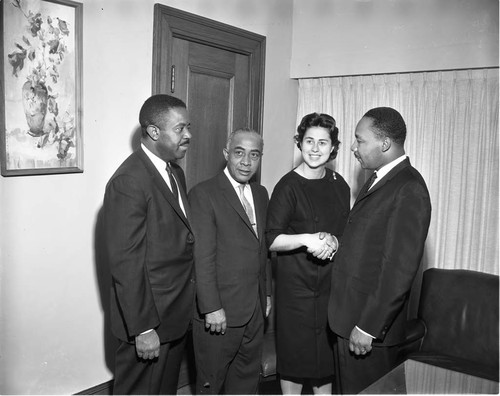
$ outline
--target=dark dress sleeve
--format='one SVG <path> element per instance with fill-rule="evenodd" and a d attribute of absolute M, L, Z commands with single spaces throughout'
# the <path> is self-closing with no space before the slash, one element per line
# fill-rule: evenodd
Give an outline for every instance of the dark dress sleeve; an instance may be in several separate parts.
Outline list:
<path fill-rule="evenodd" d="M 275 187 L 270 200 L 267 213 L 266 232 L 266 242 L 269 249 L 276 237 L 282 234 L 290 234 L 290 224 L 296 208 L 297 202 L 296 196 L 293 190 L 293 184 L 289 173 L 281 179 Z"/>

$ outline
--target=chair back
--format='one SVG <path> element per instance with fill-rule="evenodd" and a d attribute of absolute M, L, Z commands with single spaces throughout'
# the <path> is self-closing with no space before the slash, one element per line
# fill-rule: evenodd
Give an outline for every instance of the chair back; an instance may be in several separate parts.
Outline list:
<path fill-rule="evenodd" d="M 470 270 L 449 270 L 432 268 L 424 271 L 418 313 L 418 317 L 424 321 L 427 331 L 420 350 L 424 352 L 433 352 L 452 357 L 479 363 L 498 368 L 499 362 L 499 276 Z"/>

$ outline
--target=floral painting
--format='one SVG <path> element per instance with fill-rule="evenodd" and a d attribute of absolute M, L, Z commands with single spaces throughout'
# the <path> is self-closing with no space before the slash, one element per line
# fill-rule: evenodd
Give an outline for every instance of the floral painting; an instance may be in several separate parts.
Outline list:
<path fill-rule="evenodd" d="M 5 112 L 3 116 L 4 134 L 2 141 L 2 174 L 6 176 L 20 174 L 82 172 L 82 141 L 80 113 L 81 79 L 80 73 L 81 33 L 81 4 L 64 0 L 3 0 L 3 63 Z"/>

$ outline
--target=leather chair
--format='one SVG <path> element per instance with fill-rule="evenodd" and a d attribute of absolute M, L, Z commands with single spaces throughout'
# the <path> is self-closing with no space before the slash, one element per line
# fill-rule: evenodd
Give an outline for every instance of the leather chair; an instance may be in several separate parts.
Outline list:
<path fill-rule="evenodd" d="M 277 257 L 276 253 L 271 253 L 271 258 L 273 278 L 272 286 L 273 292 L 271 297 L 272 301 L 272 310 L 265 324 L 263 348 L 261 362 L 261 381 L 267 381 L 276 379 L 276 346 L 275 321 L 276 311 L 274 295 L 275 297 L 275 283 L 274 278 L 276 262 L 277 262 Z"/>
<path fill-rule="evenodd" d="M 424 271 L 417 318 L 408 322 L 407 343 L 402 348 L 406 358 L 412 359 L 495 381 L 499 381 L 499 276 L 475 271 L 457 269 L 449 270 L 432 268 Z"/>

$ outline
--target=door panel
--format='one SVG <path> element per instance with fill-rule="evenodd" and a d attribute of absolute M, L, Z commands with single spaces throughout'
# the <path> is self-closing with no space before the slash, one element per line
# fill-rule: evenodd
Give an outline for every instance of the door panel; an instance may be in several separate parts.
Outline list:
<path fill-rule="evenodd" d="M 199 111 L 191 111 L 190 115 L 193 137 L 185 159 L 185 170 L 188 189 L 200 181 L 210 178 L 223 168 L 225 161 L 222 153 L 222 149 L 226 143 L 227 131 L 232 128 L 232 121 L 233 117 L 230 106 L 233 95 L 233 75 L 217 75 L 217 73 L 210 73 L 205 69 L 199 69 L 192 67 L 189 72 L 188 79 L 189 83 L 188 94 L 188 107 Z"/>
<path fill-rule="evenodd" d="M 190 115 L 193 139 L 185 158 L 179 163 L 185 170 L 188 189 L 196 184 L 213 176 L 223 168 L 225 162 L 222 151 L 229 133 L 237 128 L 248 127 L 255 129 L 258 133 L 262 133 L 263 92 L 265 37 L 204 18 L 157 4 L 155 10 L 153 65 L 153 93 L 167 93 L 178 97 L 186 102 Z"/>
<path fill-rule="evenodd" d="M 247 103 L 245 99 L 248 94 L 248 75 L 242 75 L 241 70 L 236 70 L 236 53 L 202 44 L 190 42 L 186 45 L 186 40 L 180 39 L 174 39 L 174 55 L 172 62 L 176 67 L 178 76 L 176 85 L 187 85 L 185 100 L 190 112 L 191 126 L 193 137 L 190 147 L 185 158 L 181 163 L 185 171 L 188 188 L 203 180 L 210 178 L 221 170 L 225 162 L 222 153 L 228 134 L 235 128 L 247 126 L 248 114 Z M 238 92 L 243 91 L 243 100 L 235 101 L 235 82 L 237 73 L 239 83 Z M 183 65 L 181 70 L 177 64 Z"/>
<path fill-rule="evenodd" d="M 210 69 L 224 71 L 228 73 L 234 73 L 235 67 L 235 53 L 214 47 L 198 43 L 190 42 L 189 45 L 189 64 Z M 174 39 L 174 46 L 177 40 L 179 39 Z"/>

